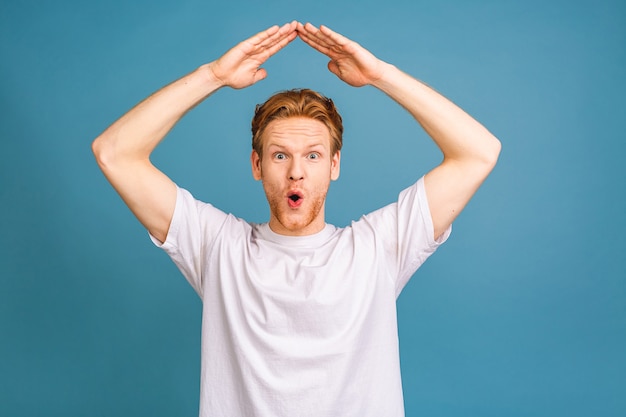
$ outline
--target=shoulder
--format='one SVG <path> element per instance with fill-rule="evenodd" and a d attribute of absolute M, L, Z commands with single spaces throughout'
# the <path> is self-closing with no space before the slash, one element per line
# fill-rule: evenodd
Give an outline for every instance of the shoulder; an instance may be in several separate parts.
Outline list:
<path fill-rule="evenodd" d="M 424 214 L 424 210 L 428 213 L 428 206 L 424 184 L 424 178 L 422 177 L 416 182 L 401 191 L 396 200 L 376 210 L 364 215 L 357 221 L 352 224 L 353 227 L 363 227 L 363 225 L 384 227 L 394 225 L 399 221 L 399 217 L 405 216 L 415 211 L 419 214 Z"/>
<path fill-rule="evenodd" d="M 223 235 L 228 238 L 240 236 L 242 231 L 246 231 L 249 236 L 251 227 L 246 221 L 225 212 L 211 204 L 195 198 L 191 192 L 184 188 L 177 186 L 177 194 L 175 208 L 166 241 L 176 246 L 180 245 L 182 240 L 194 241 L 197 245 L 210 242 Z"/>

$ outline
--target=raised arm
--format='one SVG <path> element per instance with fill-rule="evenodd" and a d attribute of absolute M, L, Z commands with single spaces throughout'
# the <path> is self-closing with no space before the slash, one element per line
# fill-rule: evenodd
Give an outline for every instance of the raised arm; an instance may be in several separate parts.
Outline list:
<path fill-rule="evenodd" d="M 98 163 L 104 174 L 134 214 L 153 236 L 161 241 L 165 241 L 174 210 L 176 195 L 176 188 L 173 182 L 150 162 L 150 154 L 177 122 L 190 110 L 220 88 L 226 86 L 238 89 L 249 86 L 267 77 L 266 71 L 260 67 L 270 57 L 281 49 L 296 37 L 296 21 L 279 27 L 274 26 L 240 43 L 214 62 L 204 65 L 148 97 L 115 122 L 93 141 L 92 148 Z"/>
<path fill-rule="evenodd" d="M 426 85 L 399 70 L 394 66 L 377 58 L 357 43 L 323 26 L 317 28 L 308 23 L 304 25 L 298 24 L 298 34 L 304 42 L 330 58 L 328 69 L 345 82 L 353 86 L 371 85 L 381 90 L 409 111 L 434 141 L 443 153 L 443 162 L 425 175 L 425 185 L 427 197 L 434 225 L 434 238 L 439 237 L 450 225 L 466 205 L 496 164 L 501 145 L 499 141 L 483 126 L 453 103 Z"/>

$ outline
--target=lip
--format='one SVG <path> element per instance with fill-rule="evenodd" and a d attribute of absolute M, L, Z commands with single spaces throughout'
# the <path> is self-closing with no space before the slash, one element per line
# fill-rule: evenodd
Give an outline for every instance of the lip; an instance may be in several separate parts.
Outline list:
<path fill-rule="evenodd" d="M 291 190 L 287 193 L 286 197 L 287 201 L 289 207 L 294 209 L 300 207 L 304 199 L 303 193 L 301 191 L 297 190 Z M 294 196 L 297 196 L 297 199 L 294 199 Z"/>

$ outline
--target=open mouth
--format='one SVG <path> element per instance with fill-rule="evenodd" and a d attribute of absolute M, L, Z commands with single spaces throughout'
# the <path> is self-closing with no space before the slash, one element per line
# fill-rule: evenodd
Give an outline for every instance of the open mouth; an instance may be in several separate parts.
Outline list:
<path fill-rule="evenodd" d="M 296 208 L 300 206 L 303 200 L 303 199 L 302 195 L 296 192 L 295 192 L 288 194 L 288 203 L 291 208 Z"/>

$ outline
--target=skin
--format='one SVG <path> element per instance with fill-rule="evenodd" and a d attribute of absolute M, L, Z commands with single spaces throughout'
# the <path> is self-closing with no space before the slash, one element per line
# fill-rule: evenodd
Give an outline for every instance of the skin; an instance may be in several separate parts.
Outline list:
<path fill-rule="evenodd" d="M 298 23 L 298 32 L 301 39 L 310 46 L 329 57 L 328 69 L 347 84 L 357 87 L 368 85 L 378 88 L 406 109 L 430 136 L 443 154 L 443 162 L 425 175 L 425 188 L 434 228 L 434 238 L 438 237 L 449 227 L 466 205 L 496 164 L 501 148 L 500 142 L 483 126 L 453 103 L 426 85 L 376 57 L 357 43 L 323 26 L 318 28 L 308 23 L 304 25 Z"/>
<path fill-rule="evenodd" d="M 187 112 L 221 88 L 228 87 L 239 89 L 252 85 L 266 77 L 268 73 L 261 67 L 266 60 L 296 38 L 297 21 L 280 26 L 274 26 L 253 36 L 234 47 L 217 60 L 201 66 L 192 72 L 157 91 L 133 108 L 110 126 L 93 141 L 92 148 L 97 162 L 106 177 L 136 217 L 156 239 L 165 242 L 174 211 L 176 199 L 176 184 L 150 162 L 150 154 L 172 128 Z"/>
<path fill-rule="evenodd" d="M 345 83 L 356 87 L 371 86 L 381 90 L 406 109 L 429 135 L 442 152 L 444 161 L 425 175 L 425 188 L 434 228 L 433 238 L 440 236 L 456 218 L 494 167 L 500 153 L 500 142 L 484 127 L 452 102 L 421 82 L 376 57 L 360 45 L 324 26 L 317 27 L 293 21 L 280 27 L 274 26 L 253 36 L 234 47 L 217 60 L 205 65 L 158 91 L 129 111 L 94 140 L 92 147 L 100 168 L 134 214 L 153 236 L 162 241 L 166 239 L 176 202 L 176 186 L 167 176 L 151 164 L 148 156 L 185 113 L 223 87 L 238 89 L 248 87 L 265 78 L 268 73 L 261 67 L 268 59 L 298 37 L 308 45 L 329 58 L 328 69 Z M 286 211 L 283 193 L 289 181 L 285 180 L 285 169 L 268 160 L 257 160 L 252 156 L 253 176 L 262 180 L 270 206 L 270 227 L 278 233 L 301 235 L 314 233 L 323 227 L 325 193 L 321 186 L 334 176 L 332 157 L 323 182 L 316 172 L 303 168 L 304 200 L 299 210 Z M 277 140 L 288 135 L 296 137 L 294 149 L 288 149 L 287 158 L 294 172 L 307 165 L 302 162 L 303 149 L 300 142 L 309 137 L 310 123 L 298 120 L 303 126 L 298 128 L 294 122 L 274 127 L 272 138 Z M 339 162 L 338 154 L 336 167 L 338 176 Z M 417 180 L 420 171 L 415 167 Z"/>
<path fill-rule="evenodd" d="M 271 121 L 263 134 L 263 159 L 253 150 L 251 157 L 253 177 L 257 180 L 261 180 L 270 208 L 269 226 L 276 233 L 296 236 L 313 234 L 322 230 L 325 226 L 324 211 L 326 195 L 331 181 L 338 179 L 340 167 L 340 152 L 331 155 L 331 136 L 327 127 L 321 122 L 310 118 L 295 117 Z M 297 193 L 299 202 L 295 203 L 288 197 Z"/>

